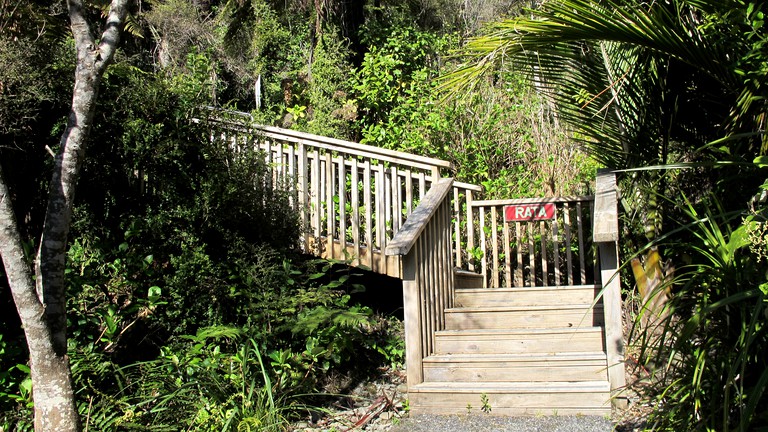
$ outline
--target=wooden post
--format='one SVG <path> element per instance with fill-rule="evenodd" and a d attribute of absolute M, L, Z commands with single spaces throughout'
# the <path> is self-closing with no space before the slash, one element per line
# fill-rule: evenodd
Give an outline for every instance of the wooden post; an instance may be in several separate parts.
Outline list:
<path fill-rule="evenodd" d="M 423 382 L 423 370 L 422 363 L 423 359 L 421 333 L 422 324 L 421 319 L 421 309 L 422 301 L 420 293 L 420 282 L 417 277 L 418 261 L 417 256 L 421 251 L 416 248 L 402 258 L 404 314 L 404 326 L 406 354 L 406 365 L 407 383 L 409 387 Z"/>
<path fill-rule="evenodd" d="M 613 404 L 615 408 L 625 409 L 627 404 L 626 397 L 615 394 L 625 387 L 624 347 L 622 324 L 622 308 L 619 270 L 618 243 L 618 212 L 615 173 L 607 170 L 598 170 L 596 185 L 595 206 L 593 238 L 598 247 L 605 325 L 606 348 L 608 364 L 608 377 L 613 395 Z"/>

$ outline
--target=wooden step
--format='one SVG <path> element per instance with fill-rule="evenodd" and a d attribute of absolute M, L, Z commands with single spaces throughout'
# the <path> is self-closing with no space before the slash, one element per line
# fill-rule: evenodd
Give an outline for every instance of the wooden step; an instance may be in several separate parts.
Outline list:
<path fill-rule="evenodd" d="M 485 353 L 492 354 L 553 353 L 580 352 L 595 352 L 604 350 L 602 331 L 601 327 L 574 327 L 572 328 L 503 330 L 496 329 L 482 330 L 443 330 L 435 333 L 435 354 Z"/>
<path fill-rule="evenodd" d="M 604 317 L 602 305 L 593 307 L 589 304 L 559 305 L 515 306 L 477 307 L 468 307 L 448 309 L 445 311 L 446 317 L 446 330 L 474 329 L 498 329 L 531 328 L 584 327 L 601 326 L 604 321 Z"/>
<path fill-rule="evenodd" d="M 579 352 L 575 353 L 541 354 L 461 354 L 433 355 L 423 360 L 424 382 L 498 382 L 583 381 L 598 381 L 607 379 L 607 365 L 606 354 L 602 352 Z"/>
<path fill-rule="evenodd" d="M 592 304 L 601 288 L 591 285 L 578 285 L 576 286 L 536 287 L 456 289 L 455 302 L 455 307 L 485 307 L 539 305 L 574 304 Z"/>
<path fill-rule="evenodd" d="M 408 397 L 413 414 L 451 414 L 482 413 L 483 399 L 488 400 L 486 405 L 490 410 L 490 414 L 497 415 L 606 415 L 611 413 L 610 396 L 610 384 L 606 381 L 589 381 L 585 382 L 553 382 L 519 383 L 515 382 L 493 383 L 457 382 L 422 383 L 409 388 Z"/>

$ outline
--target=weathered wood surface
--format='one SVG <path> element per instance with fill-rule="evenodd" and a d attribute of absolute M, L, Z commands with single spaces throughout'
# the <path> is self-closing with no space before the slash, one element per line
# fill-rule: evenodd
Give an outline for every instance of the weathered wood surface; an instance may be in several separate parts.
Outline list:
<path fill-rule="evenodd" d="M 467 239 L 472 239 L 473 243 L 467 242 L 467 251 L 479 249 L 480 258 L 471 261 L 469 251 L 467 270 L 478 269 L 485 277 L 485 287 L 554 286 L 580 285 L 594 283 L 593 275 L 594 257 L 587 221 L 592 222 L 591 210 L 594 196 L 533 199 L 493 200 L 473 200 L 470 204 L 473 223 L 467 223 L 468 229 Z M 555 204 L 555 214 L 552 220 L 505 221 L 503 208 L 508 205 L 543 204 Z"/>
<path fill-rule="evenodd" d="M 453 307 L 455 288 L 452 263 L 453 252 L 451 237 L 453 229 L 451 218 L 453 208 L 451 201 L 452 179 L 442 179 L 435 183 L 386 248 L 387 255 L 402 256 L 403 267 L 402 271 L 404 303 L 404 319 L 406 350 L 406 370 L 409 386 L 423 382 L 423 359 L 434 353 L 435 333 L 445 328 L 445 311 Z"/>
<path fill-rule="evenodd" d="M 399 260 L 386 259 L 384 252 L 391 238 L 401 227 L 435 181 L 440 178 L 440 171 L 450 169 L 450 163 L 442 160 L 274 127 L 251 125 L 244 121 L 218 121 L 218 127 L 211 138 L 224 141 L 235 155 L 247 148 L 263 151 L 266 163 L 273 170 L 272 187 L 292 188 L 291 203 L 297 208 L 304 233 L 301 239 L 302 250 L 324 258 L 343 260 L 358 266 L 365 266 L 378 273 L 399 277 L 401 272 Z M 461 266 L 462 242 L 466 243 L 466 235 L 462 234 L 460 222 L 469 199 L 483 189 L 478 186 L 458 182 L 454 185 L 452 218 L 457 235 L 453 236 L 452 255 L 457 256 L 457 266 Z M 366 255 L 377 259 L 364 259 Z"/>
<path fill-rule="evenodd" d="M 596 196 L 503 200 L 479 200 L 482 187 L 440 178 L 442 170 L 451 169 L 445 161 L 278 128 L 225 121 L 212 137 L 223 140 L 236 153 L 248 147 L 262 152 L 271 172 L 272 187 L 288 187 L 303 227 L 301 243 L 305 251 L 327 258 L 338 259 L 403 279 L 406 352 L 408 381 L 414 407 L 436 409 L 442 403 L 452 404 L 467 395 L 485 393 L 505 403 L 536 399 L 534 405 L 542 409 L 555 405 L 583 413 L 605 413 L 608 391 L 624 387 L 624 374 L 617 245 L 618 233 L 616 182 L 612 173 L 598 173 Z M 555 204 L 555 218 L 548 220 L 505 222 L 504 205 Z M 530 381 L 538 381 L 539 386 L 514 386 L 516 380 L 525 381 L 526 373 Z M 533 406 L 509 407 L 509 413 L 528 412 Z M 458 382 L 458 386 L 432 382 L 437 378 Z M 585 381 L 580 387 L 558 381 Z M 472 377 L 486 381 L 468 387 Z M 593 241 L 599 251 L 599 263 L 593 251 Z M 457 282 L 472 289 L 456 290 Z M 503 385 L 491 386 L 493 380 L 504 380 Z M 613 404 L 624 405 L 619 397 Z"/>
<path fill-rule="evenodd" d="M 604 305 L 605 321 L 605 339 L 608 364 L 608 377 L 611 384 L 611 389 L 615 391 L 625 387 L 624 345 L 622 321 L 622 306 L 619 270 L 618 243 L 618 215 L 616 180 L 615 174 L 609 171 L 601 170 L 597 174 L 596 189 L 594 240 L 598 247 L 600 276 L 602 285 L 602 300 Z M 626 408 L 626 398 L 618 395 L 613 400 L 614 405 L 621 409 Z"/>

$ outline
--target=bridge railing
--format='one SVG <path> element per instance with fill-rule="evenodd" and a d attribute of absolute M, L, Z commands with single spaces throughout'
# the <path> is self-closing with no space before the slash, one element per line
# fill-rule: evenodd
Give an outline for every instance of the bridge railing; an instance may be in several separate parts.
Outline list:
<path fill-rule="evenodd" d="M 452 216 L 451 191 L 454 180 L 448 178 L 437 181 L 423 199 L 420 204 L 387 247 L 385 254 L 396 257 L 401 256 L 403 264 L 402 272 L 404 304 L 404 318 L 406 354 L 406 370 L 409 386 L 423 382 L 423 359 L 434 352 L 435 332 L 445 329 L 445 309 L 454 307 L 455 283 L 453 265 Z"/>
<path fill-rule="evenodd" d="M 273 172 L 273 185 L 282 185 L 293 188 L 293 201 L 303 227 L 302 246 L 304 250 L 325 258 L 346 260 L 355 265 L 368 267 L 379 273 L 400 277 L 400 261 L 398 257 L 386 256 L 384 252 L 389 241 L 400 229 L 441 173 L 451 168 L 450 163 L 442 160 L 274 127 L 253 125 L 241 118 L 230 120 L 214 119 L 215 128 L 212 138 L 224 141 L 234 153 L 248 148 L 261 151 Z M 458 182 L 454 187 L 455 208 L 464 210 L 481 187 Z M 461 241 L 467 236 L 461 233 L 456 221 L 454 250 L 461 254 Z"/>
<path fill-rule="evenodd" d="M 467 215 L 467 248 L 470 260 L 465 264 L 467 270 L 478 272 L 483 275 L 483 287 L 552 286 L 594 284 L 594 257 L 591 234 L 594 196 L 578 196 L 535 199 L 531 198 L 504 200 L 483 200 L 470 202 L 471 216 Z"/>

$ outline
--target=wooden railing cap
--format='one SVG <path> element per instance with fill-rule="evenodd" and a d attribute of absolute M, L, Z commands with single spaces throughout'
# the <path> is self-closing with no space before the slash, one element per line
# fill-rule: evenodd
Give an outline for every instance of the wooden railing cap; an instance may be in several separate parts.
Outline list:
<path fill-rule="evenodd" d="M 618 241 L 618 216 L 617 193 L 616 175 L 613 171 L 605 169 L 600 169 L 597 174 L 596 183 L 593 238 L 595 243 L 608 242 L 614 242 Z"/>

